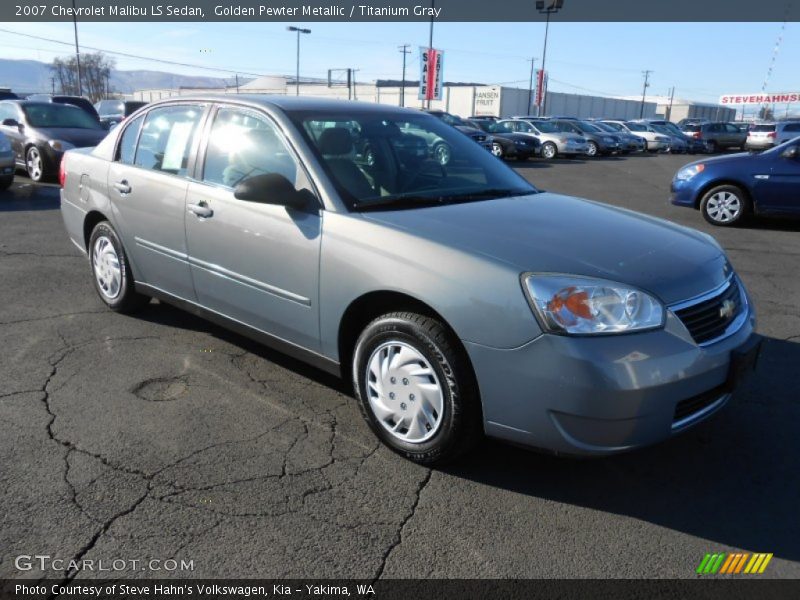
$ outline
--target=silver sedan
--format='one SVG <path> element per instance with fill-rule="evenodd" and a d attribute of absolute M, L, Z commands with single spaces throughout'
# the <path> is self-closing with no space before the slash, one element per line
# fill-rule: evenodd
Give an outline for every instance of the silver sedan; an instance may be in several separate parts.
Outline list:
<path fill-rule="evenodd" d="M 62 166 L 62 214 L 69 237 L 88 257 L 98 297 L 113 311 L 144 310 L 151 297 L 172 303 L 349 380 L 367 424 L 386 445 L 411 460 L 430 465 L 455 458 L 486 435 L 563 454 L 605 455 L 663 441 L 703 420 L 728 403 L 741 377 L 753 368 L 760 346 L 751 299 L 719 245 L 708 235 L 653 218 L 580 199 L 540 191 L 458 131 L 425 113 L 376 105 L 304 98 L 237 95 L 233 97 L 183 97 L 154 103 L 135 113 L 94 149 L 67 151 Z M 431 137 L 441 138 L 451 147 L 451 159 L 444 165 L 425 150 Z"/>

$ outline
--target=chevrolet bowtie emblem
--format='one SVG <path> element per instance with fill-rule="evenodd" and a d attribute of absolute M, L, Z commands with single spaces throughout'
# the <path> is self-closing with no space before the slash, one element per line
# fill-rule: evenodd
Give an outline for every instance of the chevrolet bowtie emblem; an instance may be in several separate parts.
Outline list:
<path fill-rule="evenodd" d="M 728 299 L 724 301 L 719 311 L 720 318 L 728 318 L 732 317 L 735 311 L 736 305 L 733 300 Z"/>

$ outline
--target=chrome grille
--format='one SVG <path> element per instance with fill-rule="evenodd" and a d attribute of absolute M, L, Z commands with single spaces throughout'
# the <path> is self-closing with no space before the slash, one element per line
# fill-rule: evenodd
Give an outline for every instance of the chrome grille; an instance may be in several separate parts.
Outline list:
<path fill-rule="evenodd" d="M 685 325 L 695 341 L 699 344 L 708 343 L 725 335 L 728 329 L 742 312 L 743 308 L 743 300 L 740 286 L 734 276 L 721 290 L 711 297 L 704 297 L 689 305 L 683 304 L 678 308 L 673 308 L 673 312 Z"/>

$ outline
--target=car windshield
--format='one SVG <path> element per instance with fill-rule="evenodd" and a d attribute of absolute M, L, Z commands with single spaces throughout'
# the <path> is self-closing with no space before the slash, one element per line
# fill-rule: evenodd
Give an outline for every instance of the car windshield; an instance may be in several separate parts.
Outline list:
<path fill-rule="evenodd" d="M 559 133 L 563 130 L 556 124 L 552 122 L 546 121 L 537 121 L 531 124 L 540 132 L 543 133 Z"/>
<path fill-rule="evenodd" d="M 596 122 L 592 124 L 599 129 L 604 132 L 612 133 L 616 133 L 617 131 L 615 128 L 608 124 L 600 122 Z"/>
<path fill-rule="evenodd" d="M 124 105 L 123 101 L 117 100 L 104 100 L 99 102 L 94 106 L 100 115 L 121 115 L 124 111 Z"/>
<path fill-rule="evenodd" d="M 508 124 L 489 121 L 475 121 L 475 122 L 479 128 L 486 132 L 495 134 L 512 133 L 513 131 Z"/>
<path fill-rule="evenodd" d="M 447 113 L 438 113 L 433 116 L 436 116 L 449 125 L 454 126 L 469 126 L 465 121 L 458 117 L 454 115 Z"/>
<path fill-rule="evenodd" d="M 588 133 L 600 133 L 603 131 L 593 124 L 585 122 L 579 122 L 574 123 L 581 131 Z"/>
<path fill-rule="evenodd" d="M 350 110 L 326 114 L 314 111 L 296 111 L 288 114 L 308 141 L 343 199 L 351 210 L 388 210 L 484 200 L 537 193 L 537 189 L 471 139 L 434 117 L 423 113 L 417 115 L 409 112 L 373 111 L 356 112 Z"/>
<path fill-rule="evenodd" d="M 627 122 L 626 125 L 629 130 L 637 132 L 645 132 L 649 131 L 647 126 L 643 124 Z"/>
<path fill-rule="evenodd" d="M 670 136 L 673 135 L 671 131 L 665 126 L 661 124 L 651 124 L 650 127 L 657 132 L 666 135 Z"/>
<path fill-rule="evenodd" d="M 694 132 L 698 132 L 702 130 L 702 126 L 698 124 L 688 124 L 684 126 L 684 131 Z"/>
<path fill-rule="evenodd" d="M 75 106 L 52 103 L 33 104 L 23 105 L 22 109 L 26 116 L 28 124 L 33 127 L 54 128 L 102 129 L 102 126 L 85 111 Z"/>
<path fill-rule="evenodd" d="M 604 125 L 614 131 L 621 131 L 619 132 L 625 131 L 625 127 L 622 125 L 618 123 L 608 122 L 610 123 L 601 123 Z"/>

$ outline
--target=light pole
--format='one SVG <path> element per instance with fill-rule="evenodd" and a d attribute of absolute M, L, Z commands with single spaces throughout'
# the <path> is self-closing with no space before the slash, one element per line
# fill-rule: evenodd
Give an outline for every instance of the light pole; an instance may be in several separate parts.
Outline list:
<path fill-rule="evenodd" d="M 565 0 L 537 0 L 536 7 L 539 12 L 546 14 L 546 26 L 542 62 L 542 83 L 544 82 L 546 63 L 546 59 L 547 45 L 549 30 L 550 15 L 559 11 L 563 6 Z M 542 105 L 540 108 L 539 116 L 546 114 L 546 91 L 542 93 Z"/>
<path fill-rule="evenodd" d="M 311 34 L 311 29 L 300 28 L 293 26 L 288 26 L 287 29 L 288 31 L 297 33 L 296 56 L 296 95 L 299 96 L 300 84 L 299 80 L 300 78 L 300 34 Z"/>
<path fill-rule="evenodd" d="M 78 89 L 78 96 L 82 96 L 82 80 L 80 58 L 77 23 L 77 13 L 75 4 L 75 0 L 72 0 L 75 45 Z"/>
<path fill-rule="evenodd" d="M 428 57 L 430 61 L 431 50 L 433 49 L 434 20 L 434 16 L 433 16 L 435 5 L 435 0 L 431 0 L 431 17 L 430 21 L 429 34 Z M 427 109 L 431 109 L 431 101 L 429 98 L 427 101 Z M 429 90 L 433 82 L 428 81 Z"/>

